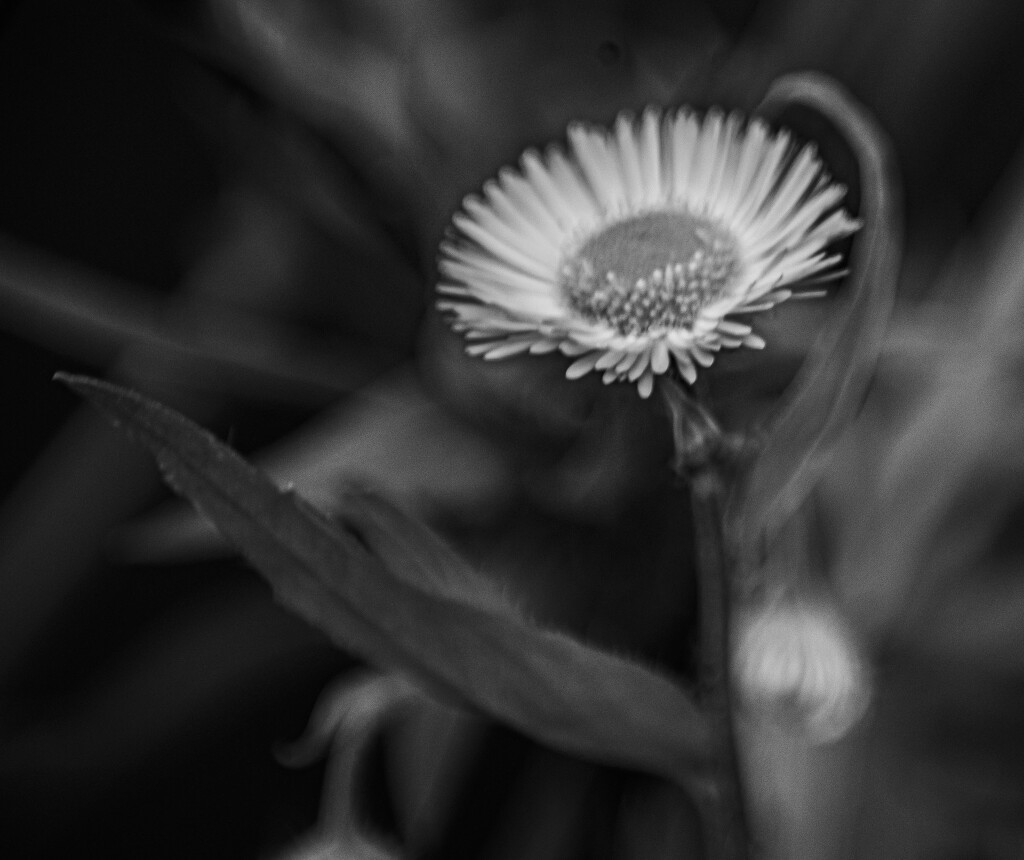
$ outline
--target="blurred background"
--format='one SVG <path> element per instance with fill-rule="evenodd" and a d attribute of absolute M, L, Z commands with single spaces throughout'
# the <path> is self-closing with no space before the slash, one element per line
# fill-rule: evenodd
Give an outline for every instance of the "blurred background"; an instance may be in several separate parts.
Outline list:
<path fill-rule="evenodd" d="M 794 793 L 807 856 L 1022 857 L 1022 663 L 1020 388 L 1021 261 L 1014 257 L 1021 198 L 1024 59 L 1012 3 L 944 0 L 441 0 L 208 0 L 204 2 L 11 0 L 0 5 L 0 336 L 4 442 L 0 455 L 0 849 L 8 857 L 279 857 L 317 821 L 325 766 L 284 767 L 278 752 L 301 735 L 322 689 L 357 665 L 275 604 L 263 582 L 170 500 L 150 459 L 50 379 L 60 369 L 114 378 L 179 408 L 328 507 L 346 481 L 370 481 L 441 529 L 486 573 L 510 585 L 537 618 L 688 676 L 692 669 L 693 597 L 687 498 L 665 475 L 670 438 L 655 407 L 637 409 L 631 392 L 565 381 L 557 358 L 479 367 L 430 312 L 435 248 L 458 202 L 527 147 L 561 139 L 569 119 L 609 122 L 620 109 L 685 103 L 753 108 L 779 73 L 806 68 L 832 73 L 872 110 L 893 140 L 905 194 L 906 248 L 896 315 L 873 394 L 822 492 L 830 571 L 879 658 L 879 734 L 868 739 L 878 770 L 833 800 L 864 811 L 859 825 Z M 414 858 L 629 858 L 700 856 L 696 817 L 684 796 L 651 778 L 573 760 L 481 719 L 424 709 L 415 719 L 393 722 L 367 747 L 362 814 Z M 839 781 L 849 759 L 835 755 L 778 778 L 812 786 Z M 765 321 L 797 359 L 810 342 L 798 316 Z M 862 836 L 821 847 L 838 823 Z M 856 189 L 856 172 L 839 156 L 833 169 Z"/>

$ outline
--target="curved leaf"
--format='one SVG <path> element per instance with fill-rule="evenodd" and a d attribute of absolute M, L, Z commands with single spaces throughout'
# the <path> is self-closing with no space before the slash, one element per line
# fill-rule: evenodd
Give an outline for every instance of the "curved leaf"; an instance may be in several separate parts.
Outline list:
<path fill-rule="evenodd" d="M 771 87 L 758 111 L 770 117 L 795 104 L 806 105 L 823 115 L 843 133 L 856 155 L 860 173 L 862 231 L 854 241 L 850 276 L 844 289 L 848 297 L 837 311 L 837 318 L 818 338 L 791 387 L 793 393 L 768 430 L 767 441 L 747 477 L 744 491 L 730 512 L 737 548 L 747 565 L 756 565 L 756 552 L 781 530 L 786 521 L 797 511 L 822 473 L 826 454 L 856 412 L 867 389 L 890 314 L 901 257 L 902 237 L 900 190 L 889 141 L 872 117 L 839 85 L 824 75 L 806 72 L 783 76 Z"/>
<path fill-rule="evenodd" d="M 555 748 L 607 762 L 658 773 L 686 783 L 695 767 L 707 763 L 711 748 L 709 720 L 676 682 L 631 660 L 589 646 L 569 636 L 534 625 L 508 601 L 470 586 L 476 576 L 435 534 L 389 506 L 384 529 L 379 506 L 360 505 L 358 495 L 350 496 L 349 520 L 363 530 L 363 537 L 332 521 L 292 492 L 282 491 L 228 447 L 183 416 L 137 394 L 97 380 L 61 374 L 57 377 L 101 409 L 154 452 L 170 485 L 206 514 L 263 574 L 284 604 L 327 633 L 336 643 L 381 666 L 403 670 L 430 690 L 468 703 Z"/>
<path fill-rule="evenodd" d="M 491 516 L 505 503 L 516 476 L 498 449 L 466 422 L 440 406 L 406 366 L 380 378 L 334 408 L 323 411 L 283 441 L 253 456 L 254 462 L 276 482 L 289 485 L 322 510 L 334 512 L 344 486 L 362 481 L 379 489 L 408 509 L 428 514 L 453 514 L 463 519 Z M 118 536 L 118 550 L 130 559 L 163 562 L 220 553 L 227 545 L 212 523 L 175 502 L 137 522 L 127 525 Z"/>

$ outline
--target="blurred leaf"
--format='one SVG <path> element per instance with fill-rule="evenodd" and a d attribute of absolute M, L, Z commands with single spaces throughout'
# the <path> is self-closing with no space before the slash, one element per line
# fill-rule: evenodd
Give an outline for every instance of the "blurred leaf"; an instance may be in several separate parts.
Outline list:
<path fill-rule="evenodd" d="M 292 493 L 281 491 L 227 447 L 178 414 L 136 394 L 96 380 L 60 374 L 60 379 L 102 409 L 154 452 L 172 486 L 213 519 L 272 583 L 280 600 L 343 645 L 385 666 L 408 672 L 431 689 L 464 700 L 552 746 L 581 755 L 687 780 L 694 767 L 706 762 L 710 750 L 708 722 L 690 697 L 673 681 L 627 659 L 592 648 L 565 635 L 534 626 L 497 592 L 493 592 L 429 530 L 378 499 L 352 497 L 344 516 L 356 529 L 339 527 Z"/>
<path fill-rule="evenodd" d="M 385 747 L 387 758 L 388 782 L 394 807 L 397 831 L 403 844 L 417 857 L 419 847 L 436 843 L 446 822 L 463 812 L 458 804 L 460 789 L 470 768 L 479 766 L 485 735 L 491 726 L 490 721 L 462 709 L 448 707 L 425 695 L 399 719 L 388 726 Z"/>
<path fill-rule="evenodd" d="M 119 788 L 163 759 L 183 760 L 204 754 L 200 738 L 224 727 L 252 721 L 262 698 L 272 694 L 302 695 L 304 685 L 313 690 L 327 672 L 338 670 L 337 656 L 315 632 L 266 599 L 260 589 L 218 589 L 215 585 L 195 600 L 168 612 L 167 617 L 149 621 L 142 632 L 97 670 L 80 670 L 76 688 L 28 711 L 39 716 L 0 737 L 0 786 L 5 790 L 16 784 L 26 795 L 49 799 L 58 814 L 74 815 L 110 806 Z M 19 709 L 9 705 L 5 709 L 11 728 Z"/>
<path fill-rule="evenodd" d="M 1016 537 L 1024 501 L 1024 458 L 1020 442 L 1024 416 L 1024 387 L 1017 378 L 966 363 L 958 373 L 948 370 L 940 384 L 935 384 L 881 453 L 874 453 L 870 480 L 859 485 L 847 481 L 847 505 L 867 493 L 872 504 L 847 515 L 840 537 L 837 576 L 851 605 L 878 635 L 946 640 L 946 660 L 986 662 L 1000 653 L 983 647 L 990 633 L 1013 632 L 1013 614 L 1024 625 L 1024 604 L 1018 578 L 1022 549 Z M 996 630 L 959 626 L 979 620 L 979 599 L 990 607 Z M 863 448 L 857 458 L 852 455 L 830 480 L 841 481 L 849 468 L 865 469 Z M 1000 649 L 1019 667 L 1019 642 L 1012 635 Z M 952 627 L 937 626 L 936 608 Z M 870 444 L 871 438 L 862 434 L 850 443 Z M 953 605 L 936 607 L 936 598 Z"/>
<path fill-rule="evenodd" d="M 308 844 L 319 846 L 320 856 L 350 858 L 354 860 L 394 860 L 402 855 L 396 847 L 385 844 L 385 839 L 363 830 L 359 799 L 363 761 L 373 740 L 396 710 L 414 702 L 422 694 L 401 676 L 368 673 L 354 678 L 349 676 L 325 690 L 315 707 L 304 736 L 283 750 L 279 756 L 285 764 L 299 766 L 309 763 L 330 747 L 330 755 L 316 836 Z M 307 848 L 289 857 L 309 856 Z"/>
<path fill-rule="evenodd" d="M 1024 263 L 1018 239 L 1024 226 L 1024 150 L 1010 172 L 1006 190 L 995 198 L 980 223 L 981 233 L 959 257 L 955 285 L 971 284 L 971 302 L 923 308 L 887 336 L 883 362 L 862 416 L 851 429 L 826 476 L 823 490 L 835 514 L 836 581 L 861 622 L 879 636 L 915 641 L 943 661 L 986 671 L 1019 672 L 1022 664 L 1018 633 L 1024 619 L 1019 571 L 1024 550 L 1018 538 L 1024 507 L 1024 462 L 1020 443 L 1024 414 L 1024 373 L 1019 326 L 1024 308 Z"/>
<path fill-rule="evenodd" d="M 198 78 L 191 90 L 194 111 L 218 141 L 228 149 L 233 167 L 242 165 L 253 182 L 265 187 L 305 214 L 326 233 L 342 245 L 355 243 L 378 259 L 389 275 L 404 281 L 413 281 L 413 273 L 403 270 L 401 260 L 380 222 L 383 201 L 374 199 L 371 188 L 361 186 L 351 165 L 333 142 L 290 109 L 246 88 L 231 76 L 221 76 L 212 71 Z"/>
<path fill-rule="evenodd" d="M 692 799 L 677 787 L 660 781 L 639 781 L 627 789 L 615 822 L 614 857 L 618 860 L 677 860 L 704 856 L 701 819 Z"/>
<path fill-rule="evenodd" d="M 852 784 L 850 775 L 865 767 L 859 795 L 858 856 L 1014 856 L 1008 852 L 970 854 L 1004 827 L 1008 843 L 1019 850 L 1024 809 L 1020 719 L 1024 673 L 1021 631 L 1024 626 L 1024 545 L 1021 541 L 1024 507 L 1024 388 L 1020 377 L 989 365 L 986 347 L 956 342 L 966 335 L 961 315 L 946 328 L 935 327 L 930 352 L 895 342 L 880 369 L 882 380 L 824 476 L 821 493 L 831 526 L 830 583 L 847 613 L 872 644 L 876 659 L 877 706 L 865 762 L 845 767 L 836 784 Z M 836 831 L 822 816 L 850 806 L 843 801 L 806 819 L 806 827 Z"/>
<path fill-rule="evenodd" d="M 429 8 L 415 0 L 384 4 L 331 4 L 309 0 L 289 0 L 283 3 L 264 0 L 213 0 L 208 4 L 213 21 L 215 52 L 276 101 L 292 106 L 339 140 L 386 195 L 403 195 L 423 182 L 424 155 L 405 102 L 407 60 L 426 15 L 442 16 L 446 7 L 435 3 Z"/>
<path fill-rule="evenodd" d="M 1012 857 L 1019 852 L 1023 831 L 1021 731 L 1024 607 L 1024 459 L 1021 446 L 1024 406 L 1020 329 L 1024 276 L 1020 237 L 1024 224 L 1024 160 L 1011 173 L 1012 179 L 965 248 L 956 249 L 943 279 L 950 305 L 917 307 L 888 329 L 868 396 L 850 429 L 838 440 L 814 496 L 821 519 L 807 525 L 824 533 L 828 585 L 873 650 L 877 704 L 862 736 L 832 747 L 801 751 L 799 739 L 766 736 L 767 726 L 744 725 L 751 798 L 791 847 L 780 856 L 815 856 L 823 843 L 834 851 L 821 857 L 956 856 Z"/>
<path fill-rule="evenodd" d="M 325 511 L 336 511 L 342 487 L 364 481 L 428 518 L 441 513 L 467 522 L 487 517 L 503 507 L 516 485 L 517 477 L 499 449 L 463 421 L 430 398 L 413 373 L 404 368 L 371 384 L 342 404 L 316 417 L 281 443 L 255 456 L 256 464 L 274 480 L 291 486 L 304 498 Z M 176 506 L 125 528 L 119 539 L 120 550 L 129 558 L 161 561 L 206 555 L 224 548 L 224 540 L 211 522 Z"/>
<path fill-rule="evenodd" d="M 991 343 L 989 359 L 998 361 L 1004 355 L 1019 367 L 1024 363 L 1024 352 L 1020 335 L 1024 320 L 1024 244 L 1020 241 L 1024 228 L 1024 141 L 1020 141 L 1013 161 L 1005 172 L 1000 185 L 977 222 L 977 238 L 964 256 L 968 258 L 967 266 L 954 270 L 943 280 L 950 303 L 956 307 L 958 325 L 954 331 L 963 332 L 966 328 L 961 308 L 968 314 L 977 311 L 979 319 L 976 333 L 972 331 L 972 341 Z M 971 290 L 964 290 L 965 282 L 971 284 Z"/>
<path fill-rule="evenodd" d="M 207 300 L 183 313 L 180 304 L 139 297 L 148 291 L 62 260 L 0 234 L 0 319 L 5 328 L 75 359 L 94 362 L 108 361 L 127 346 L 148 349 L 153 361 L 193 363 L 204 369 L 189 375 L 187 382 L 195 386 L 212 377 L 218 387 L 228 384 L 237 389 L 258 391 L 263 399 L 274 397 L 283 402 L 318 402 L 358 385 L 395 359 L 384 350 L 311 346 L 309 335 L 257 312 L 246 312 L 236 306 L 224 309 Z"/>
<path fill-rule="evenodd" d="M 898 182 L 887 139 L 871 117 L 840 85 L 821 75 L 802 73 L 780 78 L 768 93 L 759 111 L 771 116 L 794 104 L 807 105 L 827 117 L 844 134 L 858 159 L 862 230 L 854 239 L 850 272 L 836 317 L 819 337 L 790 389 L 791 393 L 768 430 L 768 437 L 744 483 L 743 493 L 730 514 L 740 550 L 754 567 L 765 540 L 770 541 L 804 502 L 811 488 L 820 478 L 825 458 L 860 406 L 870 380 L 892 304 L 901 255 Z"/>

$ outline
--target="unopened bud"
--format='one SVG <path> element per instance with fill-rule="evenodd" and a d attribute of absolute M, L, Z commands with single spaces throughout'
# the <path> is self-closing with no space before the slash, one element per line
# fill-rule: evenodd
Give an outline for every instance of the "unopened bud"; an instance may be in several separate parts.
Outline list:
<path fill-rule="evenodd" d="M 813 743 L 825 743 L 838 740 L 854 726 L 866 711 L 871 696 L 867 669 L 850 632 L 835 610 L 818 603 L 790 602 L 769 605 L 738 615 L 734 626 L 733 680 L 738 697 L 744 709 L 793 726 Z"/>

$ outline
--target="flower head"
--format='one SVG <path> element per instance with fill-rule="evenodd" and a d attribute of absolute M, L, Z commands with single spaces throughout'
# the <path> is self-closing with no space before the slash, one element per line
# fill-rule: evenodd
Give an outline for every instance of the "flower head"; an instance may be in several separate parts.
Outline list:
<path fill-rule="evenodd" d="M 769 308 L 794 295 L 822 295 L 794 290 L 835 276 L 839 255 L 828 252 L 828 244 L 855 231 L 859 224 L 839 207 L 846 189 L 829 181 L 812 144 L 797 151 L 787 131 L 772 133 L 763 122 L 713 110 L 701 119 L 688 109 L 666 112 L 649 107 L 639 120 L 621 113 L 611 131 L 573 123 L 568 130 L 570 153 L 554 145 L 543 155 L 530 149 L 522 157 L 519 171 L 507 167 L 476 196 L 468 196 L 441 251 L 438 307 L 453 314 L 453 326 L 471 341 L 466 351 L 490 359 L 558 350 L 575 359 L 565 374 L 572 379 L 600 370 L 604 381 L 630 380 L 648 397 L 656 375 L 665 373 L 673 363 L 687 383 L 696 380 L 696 365 L 710 366 L 717 350 L 743 346 L 761 348 L 765 343 L 741 317 Z"/>

